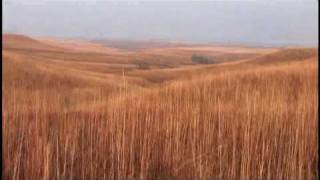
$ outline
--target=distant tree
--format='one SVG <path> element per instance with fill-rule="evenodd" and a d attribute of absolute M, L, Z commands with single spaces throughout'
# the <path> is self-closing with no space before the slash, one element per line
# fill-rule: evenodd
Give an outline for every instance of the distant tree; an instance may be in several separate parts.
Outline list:
<path fill-rule="evenodd" d="M 208 64 L 212 62 L 210 61 L 209 58 L 202 56 L 193 54 L 191 58 L 193 62 L 201 64 Z"/>
<path fill-rule="evenodd" d="M 146 62 L 141 60 L 138 60 L 134 63 L 137 65 L 138 69 L 144 69 L 142 70 L 150 69 L 150 65 Z"/>

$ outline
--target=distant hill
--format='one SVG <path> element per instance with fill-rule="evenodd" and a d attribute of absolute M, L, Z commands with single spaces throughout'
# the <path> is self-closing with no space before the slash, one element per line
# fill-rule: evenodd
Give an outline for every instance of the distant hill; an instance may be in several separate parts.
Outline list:
<path fill-rule="evenodd" d="M 150 40 L 151 41 L 143 40 L 139 41 L 127 40 L 112 40 L 100 39 L 92 40 L 92 42 L 94 42 L 105 45 L 105 46 L 115 48 L 133 51 L 135 50 L 139 50 L 151 48 L 163 48 L 182 47 L 191 47 L 195 45 L 200 46 L 197 44 L 193 44 L 177 42 L 160 41 Z"/>
<path fill-rule="evenodd" d="M 12 49 L 27 50 L 25 49 L 32 50 L 45 50 L 54 51 L 63 50 L 63 48 L 61 48 L 49 45 L 41 42 L 35 39 L 24 35 L 10 34 L 6 34 L 2 35 L 2 39 L 3 37 L 2 44 L 4 49 Z"/>
<path fill-rule="evenodd" d="M 261 64 L 272 63 L 285 62 L 294 61 L 303 60 L 315 57 L 317 56 L 317 49 L 315 48 L 285 48 L 287 49 L 282 49 L 276 52 L 261 56 L 258 57 L 251 60 L 252 63 L 263 63 Z"/>

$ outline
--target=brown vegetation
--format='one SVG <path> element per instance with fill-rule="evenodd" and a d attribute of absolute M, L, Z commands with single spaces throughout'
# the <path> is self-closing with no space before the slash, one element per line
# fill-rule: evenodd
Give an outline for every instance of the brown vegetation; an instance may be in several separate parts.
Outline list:
<path fill-rule="evenodd" d="M 187 65 L 180 63 L 179 58 L 170 54 L 171 50 L 163 50 L 164 55 L 178 67 L 167 69 L 159 68 L 150 61 L 152 68 L 140 70 L 127 58 L 144 57 L 143 52 L 139 51 L 127 54 L 110 56 L 96 52 L 72 52 L 66 48 L 57 52 L 42 51 L 48 46 L 36 49 L 19 49 L 19 40 L 3 48 L 3 111 L 3 179 L 172 179 L 318 179 L 318 140 L 317 111 L 318 107 L 317 78 L 318 64 L 316 50 L 295 49 L 274 51 L 213 65 Z M 147 55 L 157 59 L 157 53 Z M 177 47 L 177 54 L 182 52 Z"/>

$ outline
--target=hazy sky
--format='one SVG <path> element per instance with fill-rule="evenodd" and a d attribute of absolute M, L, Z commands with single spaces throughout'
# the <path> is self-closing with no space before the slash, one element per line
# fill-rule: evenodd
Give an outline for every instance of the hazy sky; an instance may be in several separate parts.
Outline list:
<path fill-rule="evenodd" d="M 76 37 L 91 38 L 129 39 L 136 40 L 157 39 L 212 43 L 228 43 L 258 45 L 316 45 L 318 41 L 318 0 L 258 0 L 252 1 L 246 0 L 202 1 L 198 2 L 182 0 L 178 1 L 139 1 L 135 0 L 125 1 L 110 1 L 84 0 L 80 1 L 70 0 L 33 0 L 29 1 L 15 0 L 3 0 L 3 32 L 29 34 L 27 35 L 62 37 L 72 38 Z"/>

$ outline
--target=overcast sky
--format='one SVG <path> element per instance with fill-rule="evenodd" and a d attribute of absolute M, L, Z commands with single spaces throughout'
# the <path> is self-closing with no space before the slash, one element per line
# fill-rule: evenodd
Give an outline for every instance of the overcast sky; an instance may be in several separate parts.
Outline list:
<path fill-rule="evenodd" d="M 140 40 L 157 39 L 177 41 L 184 41 L 210 43 L 226 43 L 256 45 L 318 45 L 318 0 L 257 0 L 253 1 L 245 0 L 203 1 L 199 2 L 182 0 L 178 1 L 139 1 L 135 0 L 123 1 L 111 1 L 83 0 L 79 1 L 71 0 L 33 0 L 29 1 L 15 0 L 3 0 L 3 31 L 8 33 L 19 33 L 36 36 L 48 36 L 70 38 L 100 38 L 123 39 Z"/>

